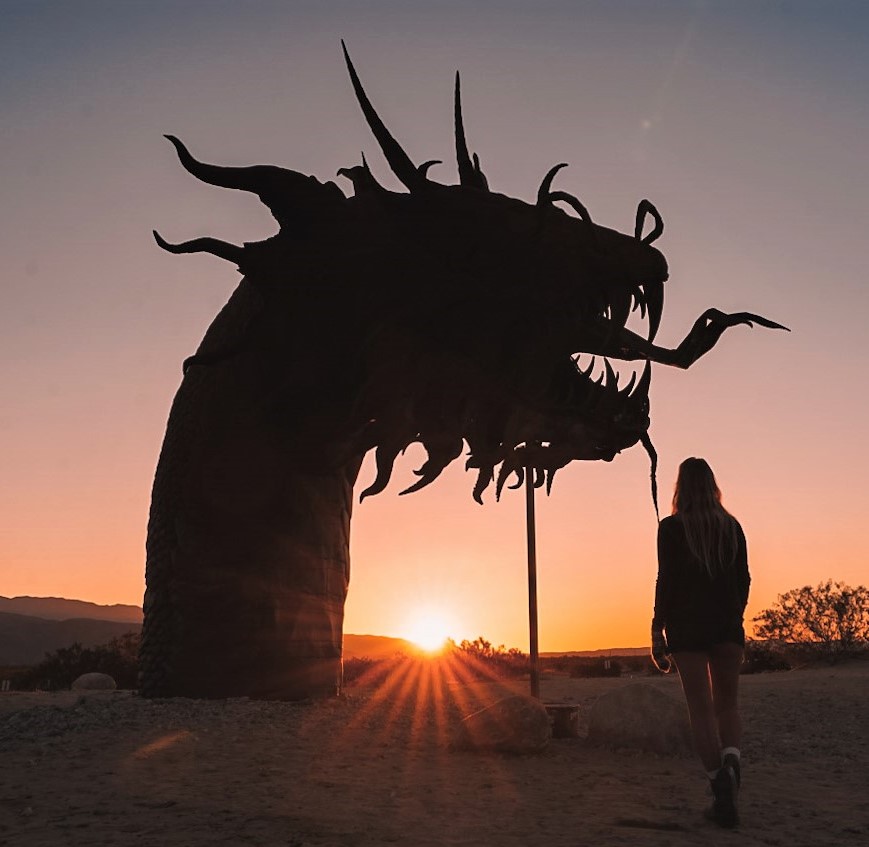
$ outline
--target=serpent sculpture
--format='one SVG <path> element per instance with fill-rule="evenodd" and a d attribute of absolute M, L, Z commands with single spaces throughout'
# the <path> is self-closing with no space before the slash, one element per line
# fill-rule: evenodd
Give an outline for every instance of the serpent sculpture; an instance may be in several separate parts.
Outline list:
<path fill-rule="evenodd" d="M 653 344 L 662 314 L 667 262 L 652 244 L 664 230 L 661 216 L 647 199 L 640 202 L 633 236 L 597 225 L 577 197 L 551 187 L 561 163 L 546 173 L 533 204 L 492 192 L 464 136 L 458 73 L 455 80 L 455 137 L 459 185 L 442 185 L 428 176 L 433 160 L 417 166 L 386 128 L 370 102 L 345 49 L 348 73 L 365 118 L 405 194 L 384 189 L 364 162 L 337 172 L 352 184 L 351 198 L 332 183 L 274 166 L 220 167 L 197 161 L 179 139 L 168 135 L 186 171 L 206 183 L 256 193 L 278 220 L 279 232 L 267 240 L 238 246 L 209 237 L 172 245 L 153 233 L 161 247 L 173 253 L 207 252 L 237 264 L 244 277 L 185 366 L 157 468 L 149 519 L 140 684 L 144 696 L 299 698 L 334 695 L 341 685 L 343 611 L 349 576 L 349 533 L 353 487 L 365 452 L 375 449 L 376 477 L 360 497 L 384 491 L 397 455 L 419 441 L 428 454 L 407 494 L 429 484 L 468 447 L 467 466 L 476 470 L 475 499 L 494 481 L 496 492 L 529 469 L 535 486 L 550 485 L 557 470 L 573 460 L 606 460 L 641 441 L 655 461 L 648 435 L 651 362 L 686 368 L 713 346 L 726 328 L 739 324 L 784 328 L 755 314 L 706 311 L 675 350 Z M 645 361 L 640 377 L 621 387 L 609 359 Z M 634 309 L 647 319 L 647 338 L 625 327 Z M 604 358 L 600 374 L 576 364 L 582 352 Z"/>

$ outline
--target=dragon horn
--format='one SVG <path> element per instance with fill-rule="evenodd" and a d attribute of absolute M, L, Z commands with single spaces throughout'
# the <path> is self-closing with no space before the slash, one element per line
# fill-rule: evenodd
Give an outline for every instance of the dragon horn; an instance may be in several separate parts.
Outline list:
<path fill-rule="evenodd" d="M 269 209 L 281 225 L 290 224 L 305 216 L 310 217 L 318 207 L 329 208 L 346 198 L 334 183 L 321 184 L 315 179 L 295 171 L 269 165 L 260 165 L 244 167 L 228 167 L 211 165 L 196 160 L 176 136 L 165 135 L 173 145 L 184 168 L 195 177 L 211 185 L 255 193 Z"/>
<path fill-rule="evenodd" d="M 472 164 L 466 141 L 463 123 L 461 100 L 461 89 L 459 72 L 457 70 L 455 78 L 454 107 L 455 139 L 457 163 L 460 181 L 460 185 L 478 188 L 484 190 L 488 190 L 488 184 L 480 168 L 478 157 L 474 153 L 474 160 Z"/>
<path fill-rule="evenodd" d="M 253 167 L 232 167 L 218 166 L 201 162 L 195 159 L 183 143 L 175 136 L 168 134 L 163 136 L 172 143 L 176 150 L 182 166 L 191 174 L 202 181 L 216 186 L 247 191 L 259 194 L 262 190 L 267 190 L 268 186 L 264 179 L 263 166 L 258 170 Z"/>
<path fill-rule="evenodd" d="M 538 190 L 537 199 L 537 204 L 540 205 L 548 204 L 550 201 L 550 189 L 555 176 L 561 169 L 569 165 L 566 163 L 559 163 L 551 168 L 544 177 Z"/>
<path fill-rule="evenodd" d="M 186 242 L 175 244 L 165 241 L 155 229 L 153 235 L 158 245 L 163 249 L 171 253 L 176 254 L 203 252 L 209 253 L 238 265 L 242 262 L 244 248 L 232 244 L 218 239 L 207 237 L 195 239 Z"/>
<path fill-rule="evenodd" d="M 391 168 L 400 181 L 412 192 L 421 189 L 427 181 L 424 175 L 420 173 L 411 160 L 380 119 L 363 88 L 349 55 L 343 40 L 341 44 L 348 71 L 356 96 L 366 120 L 381 148 Z"/>

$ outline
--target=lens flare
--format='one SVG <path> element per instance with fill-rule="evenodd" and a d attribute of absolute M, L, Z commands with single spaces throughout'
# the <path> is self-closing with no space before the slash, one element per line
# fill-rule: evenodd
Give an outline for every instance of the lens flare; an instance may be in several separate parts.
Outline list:
<path fill-rule="evenodd" d="M 436 652 L 443 648 L 451 634 L 451 623 L 448 615 L 439 609 L 431 608 L 419 609 L 408 625 L 406 638 L 426 652 Z"/>

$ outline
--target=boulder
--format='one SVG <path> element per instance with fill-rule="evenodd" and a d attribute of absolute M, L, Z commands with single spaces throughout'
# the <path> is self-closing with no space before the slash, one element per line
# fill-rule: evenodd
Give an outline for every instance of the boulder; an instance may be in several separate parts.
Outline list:
<path fill-rule="evenodd" d="M 648 684 L 632 683 L 616 689 L 598 698 L 590 710 L 588 741 L 596 745 L 619 749 L 629 749 L 668 755 L 689 755 L 692 751 L 692 742 L 687 710 L 684 703 Z"/>
<path fill-rule="evenodd" d="M 551 721 L 544 706 L 534 698 L 518 695 L 514 695 L 500 700 L 464 718 L 459 726 L 455 737 L 454 746 L 459 749 L 476 749 L 519 754 L 538 753 L 545 749 L 551 737 Z"/>
<path fill-rule="evenodd" d="M 115 680 L 107 674 L 95 672 L 80 675 L 71 685 L 72 690 L 115 690 L 117 687 Z"/>

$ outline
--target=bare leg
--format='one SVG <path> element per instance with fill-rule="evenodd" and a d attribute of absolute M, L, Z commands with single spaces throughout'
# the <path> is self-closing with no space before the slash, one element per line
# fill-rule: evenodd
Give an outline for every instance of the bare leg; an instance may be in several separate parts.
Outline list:
<path fill-rule="evenodd" d="M 739 671 L 743 661 L 744 649 L 738 645 L 730 643 L 715 644 L 710 650 L 709 665 L 712 687 L 712 695 L 720 740 L 723 747 L 740 747 L 742 726 L 737 703 Z"/>
<path fill-rule="evenodd" d="M 705 770 L 714 771 L 721 766 L 721 744 L 715 710 L 709 657 L 704 652 L 678 652 L 673 655 L 673 659 L 678 669 L 688 708 L 694 744 Z"/>

